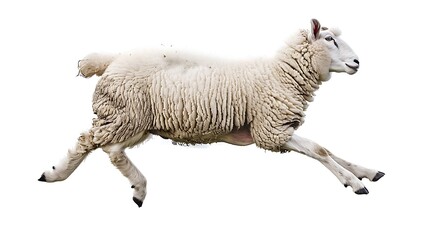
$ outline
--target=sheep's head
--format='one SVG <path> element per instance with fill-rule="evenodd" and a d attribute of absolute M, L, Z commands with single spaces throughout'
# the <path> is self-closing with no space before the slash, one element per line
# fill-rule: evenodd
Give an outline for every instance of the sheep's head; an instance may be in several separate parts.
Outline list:
<path fill-rule="evenodd" d="M 311 29 L 309 38 L 313 42 L 318 42 L 324 45 L 328 51 L 331 59 L 329 70 L 329 72 L 345 72 L 349 74 L 353 74 L 357 72 L 359 67 L 359 61 L 357 56 L 349 46 L 339 37 L 341 33 L 339 30 L 333 29 L 329 29 L 321 26 L 318 20 L 312 18 L 311 23 Z"/>

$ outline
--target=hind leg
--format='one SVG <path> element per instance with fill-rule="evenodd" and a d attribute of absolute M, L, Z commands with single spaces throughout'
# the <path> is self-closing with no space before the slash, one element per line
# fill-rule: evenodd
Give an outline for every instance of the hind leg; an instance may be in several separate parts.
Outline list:
<path fill-rule="evenodd" d="M 86 157 L 90 152 L 96 148 L 96 145 L 93 143 L 91 133 L 83 133 L 79 138 L 75 148 L 69 150 L 67 156 L 61 162 L 54 166 L 49 170 L 45 171 L 38 180 L 40 181 L 49 182 L 62 181 L 66 179 L 70 176 Z"/>
<path fill-rule="evenodd" d="M 131 184 L 131 186 L 134 190 L 133 197 L 133 201 L 139 206 L 137 207 L 141 207 L 145 198 L 146 194 L 146 179 L 142 173 L 138 169 L 130 160 L 124 152 L 125 148 L 135 145 L 137 143 L 142 141 L 147 138 L 148 134 L 142 133 L 126 141 L 121 143 L 113 144 L 106 146 L 102 148 L 108 155 L 113 165 L 127 178 Z"/>

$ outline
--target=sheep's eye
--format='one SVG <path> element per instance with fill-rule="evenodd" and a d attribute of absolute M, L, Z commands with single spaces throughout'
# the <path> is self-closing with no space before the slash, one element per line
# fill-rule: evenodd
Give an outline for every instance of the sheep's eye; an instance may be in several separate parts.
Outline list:
<path fill-rule="evenodd" d="M 338 49 L 339 47 L 334 38 L 330 36 L 326 36 L 325 39 L 327 41 L 333 41 L 334 44 Z"/>

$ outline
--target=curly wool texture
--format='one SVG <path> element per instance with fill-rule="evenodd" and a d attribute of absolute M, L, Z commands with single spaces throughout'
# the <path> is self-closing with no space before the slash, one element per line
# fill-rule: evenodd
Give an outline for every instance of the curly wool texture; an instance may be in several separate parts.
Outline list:
<path fill-rule="evenodd" d="M 228 64 L 213 60 L 200 59 L 190 56 L 183 56 L 171 51 L 163 52 L 148 52 L 125 54 L 116 57 L 106 69 L 97 85 L 93 99 L 93 108 L 98 117 L 93 123 L 94 143 L 101 145 L 122 142 L 139 133 L 145 132 L 159 135 L 177 142 L 192 143 L 209 143 L 218 141 L 223 136 L 241 128 L 249 128 L 251 136 L 258 147 L 273 151 L 282 151 L 282 146 L 289 140 L 293 133 L 303 122 L 305 109 L 314 92 L 328 73 L 329 63 L 328 53 L 323 47 L 309 41 L 307 32 L 303 30 L 299 32 L 275 58 Z M 82 60 L 85 67 L 85 60 L 91 62 L 89 58 Z M 83 72 L 84 77 L 91 74 Z"/>

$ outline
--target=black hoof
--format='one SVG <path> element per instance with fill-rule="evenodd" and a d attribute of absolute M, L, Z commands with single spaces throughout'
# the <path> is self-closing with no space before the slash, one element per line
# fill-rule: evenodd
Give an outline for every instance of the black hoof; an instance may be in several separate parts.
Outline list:
<path fill-rule="evenodd" d="M 52 169 L 55 170 L 56 169 L 55 166 L 52 166 Z"/>
<path fill-rule="evenodd" d="M 143 203 L 143 202 L 135 197 L 133 197 L 133 201 L 139 206 L 137 207 L 141 207 Z"/>
<path fill-rule="evenodd" d="M 132 184 L 131 188 L 135 188 L 134 184 L 133 186 Z"/>
<path fill-rule="evenodd" d="M 385 175 L 385 173 L 379 171 L 378 173 L 377 171 L 377 173 L 372 180 L 374 182 L 376 182 L 377 181 Z"/>
<path fill-rule="evenodd" d="M 38 180 L 38 181 L 45 182 L 46 182 L 46 178 L 44 174 L 42 174 L 42 175 Z"/>
<path fill-rule="evenodd" d="M 350 185 L 345 184 L 344 183 L 344 187 L 346 188 Z"/>
<path fill-rule="evenodd" d="M 369 192 L 365 186 L 364 188 L 362 188 L 360 189 L 355 192 L 357 194 L 368 194 Z"/>

